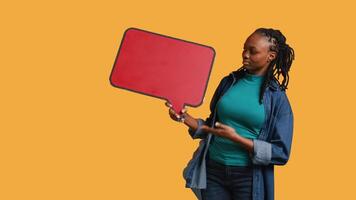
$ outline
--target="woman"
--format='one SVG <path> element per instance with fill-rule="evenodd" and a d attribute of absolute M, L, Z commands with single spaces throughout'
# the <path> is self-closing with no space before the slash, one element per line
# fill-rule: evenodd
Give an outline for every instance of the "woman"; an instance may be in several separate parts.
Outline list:
<path fill-rule="evenodd" d="M 285 36 L 278 30 L 273 29 L 259 28 L 252 33 L 246 40 L 242 54 L 243 66 L 222 79 L 214 94 L 210 104 L 211 115 L 205 120 L 195 118 L 188 114 L 185 109 L 179 114 L 175 113 L 172 108 L 168 109 L 170 116 L 173 120 L 185 123 L 189 128 L 189 132 L 193 139 L 201 138 L 199 146 L 184 171 L 184 177 L 186 181 L 186 187 L 191 188 L 197 197 L 204 200 L 274 200 L 274 165 L 283 165 L 287 163 L 290 155 L 293 131 L 293 113 L 286 92 L 289 79 L 288 73 L 294 59 L 294 50 L 286 42 Z M 279 81 L 280 74 L 284 79 Z M 169 103 L 165 104 L 170 107 Z"/>

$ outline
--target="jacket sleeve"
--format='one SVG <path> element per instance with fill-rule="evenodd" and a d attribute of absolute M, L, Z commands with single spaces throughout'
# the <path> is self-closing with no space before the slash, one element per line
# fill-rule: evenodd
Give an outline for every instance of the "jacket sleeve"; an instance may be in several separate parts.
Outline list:
<path fill-rule="evenodd" d="M 200 129 L 202 125 L 205 125 L 210 126 L 212 122 L 215 108 L 216 101 L 217 101 L 222 89 L 224 84 L 225 84 L 228 77 L 224 77 L 220 82 L 214 93 L 214 94 L 210 103 L 210 115 L 204 120 L 200 118 L 197 119 L 198 125 L 197 129 L 195 130 L 189 127 L 188 131 L 192 139 L 204 139 L 207 135 L 208 133 Z"/>
<path fill-rule="evenodd" d="M 284 94 L 284 100 L 278 113 L 276 117 L 276 123 L 272 130 L 272 136 L 269 142 L 257 139 L 253 139 L 253 148 L 252 163 L 259 165 L 285 165 L 289 159 L 291 148 L 293 133 L 293 113 L 288 99 Z"/>
<path fill-rule="evenodd" d="M 200 119 L 202 118 L 197 119 L 198 124 L 198 128 L 195 130 L 190 127 L 189 127 L 188 131 L 190 135 L 192 138 L 193 139 L 204 139 L 207 135 L 208 134 L 204 131 L 203 131 L 200 129 L 202 125 L 206 125 L 207 124 L 206 122 L 210 116 L 204 121 L 203 119 Z"/>

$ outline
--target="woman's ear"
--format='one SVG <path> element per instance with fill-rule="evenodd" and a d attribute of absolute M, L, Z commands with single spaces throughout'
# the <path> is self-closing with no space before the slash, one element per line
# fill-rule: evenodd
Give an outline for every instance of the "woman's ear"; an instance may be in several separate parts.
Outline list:
<path fill-rule="evenodd" d="M 276 52 L 272 51 L 271 51 L 268 56 L 268 60 L 269 62 L 275 59 L 277 55 L 276 56 Z"/>

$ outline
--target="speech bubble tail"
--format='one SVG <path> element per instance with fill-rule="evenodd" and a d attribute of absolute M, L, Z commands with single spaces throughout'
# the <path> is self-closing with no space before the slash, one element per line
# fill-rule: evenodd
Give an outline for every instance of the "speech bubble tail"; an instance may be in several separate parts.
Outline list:
<path fill-rule="evenodd" d="M 184 107 L 184 103 L 175 101 L 169 101 L 172 106 L 172 108 L 176 113 L 181 114 L 182 114 L 182 111 Z"/>

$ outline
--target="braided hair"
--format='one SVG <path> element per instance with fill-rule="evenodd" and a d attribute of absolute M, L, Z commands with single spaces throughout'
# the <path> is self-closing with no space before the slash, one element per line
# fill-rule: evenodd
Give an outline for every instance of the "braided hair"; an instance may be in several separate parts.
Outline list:
<path fill-rule="evenodd" d="M 276 58 L 270 62 L 261 87 L 259 101 L 261 105 L 262 103 L 263 95 L 267 86 L 271 81 L 276 80 L 280 87 L 282 91 L 286 90 L 289 82 L 289 77 L 288 73 L 291 67 L 292 63 L 294 59 L 294 50 L 286 43 L 286 39 L 284 35 L 278 30 L 270 28 L 259 28 L 254 31 L 254 33 L 258 33 L 268 38 L 268 41 L 272 43 L 270 46 L 270 51 L 273 51 L 277 53 Z M 280 75 L 284 76 L 283 77 L 282 83 L 278 82 Z M 277 74 L 277 79 L 276 77 Z"/>

